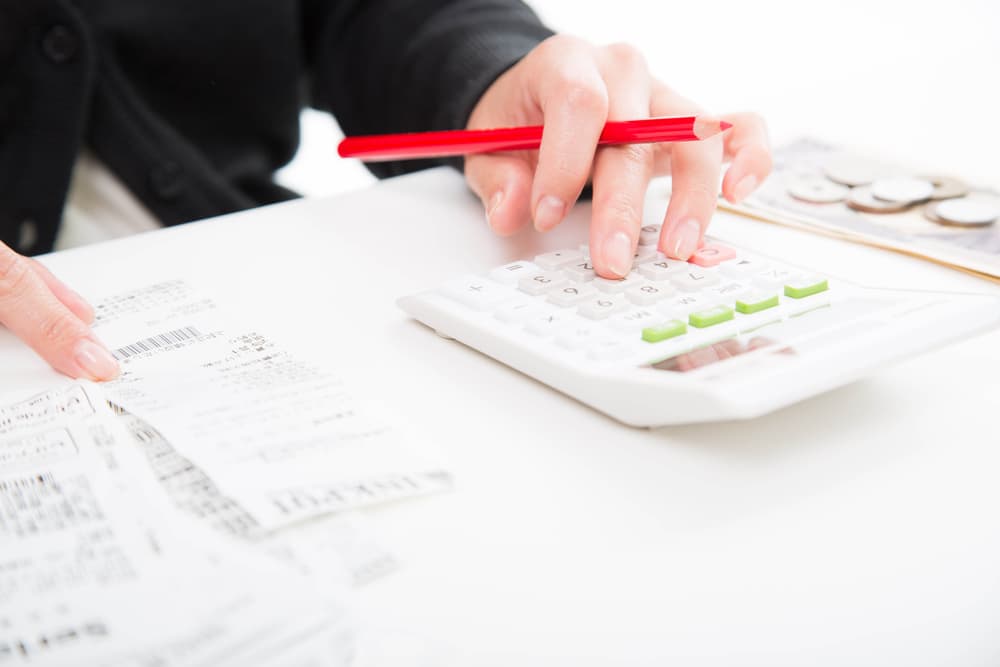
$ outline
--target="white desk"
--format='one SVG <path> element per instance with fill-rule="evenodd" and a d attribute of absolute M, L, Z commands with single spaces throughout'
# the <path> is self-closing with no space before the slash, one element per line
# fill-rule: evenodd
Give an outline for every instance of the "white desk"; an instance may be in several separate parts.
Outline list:
<path fill-rule="evenodd" d="M 860 382 L 757 420 L 646 431 L 627 428 L 411 321 L 393 305 L 395 298 L 455 276 L 576 242 L 584 233 L 586 208 L 554 234 L 493 238 L 458 175 L 439 170 L 391 182 L 338 199 L 290 203 L 54 255 L 45 262 L 84 295 L 97 288 L 126 287 L 181 274 L 224 299 L 256 308 L 268 325 L 335 363 L 367 396 L 374 396 L 444 451 L 457 478 L 456 492 L 370 511 L 373 525 L 405 564 L 401 571 L 362 589 L 360 613 L 368 627 L 395 632 L 369 646 L 369 665 L 769 665 L 997 665 L 1000 661 L 1000 573 L 999 486 L 1000 331 L 906 362 Z M 870 284 L 998 292 L 997 287 L 930 264 L 751 221 L 718 216 L 712 233 L 746 245 L 795 254 L 805 263 Z M 0 331 L 0 390 L 30 390 L 56 377 L 6 333 Z M 649 210 L 657 218 L 666 201 L 654 186 Z"/>

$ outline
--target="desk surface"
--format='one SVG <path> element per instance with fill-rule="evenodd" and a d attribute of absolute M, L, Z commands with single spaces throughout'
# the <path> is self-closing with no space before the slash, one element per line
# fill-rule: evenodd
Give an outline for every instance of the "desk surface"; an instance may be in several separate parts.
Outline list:
<path fill-rule="evenodd" d="M 347 378 L 444 453 L 457 480 L 455 492 L 369 511 L 373 527 L 404 562 L 402 570 L 364 588 L 360 595 L 361 626 L 373 629 L 372 665 L 996 665 L 1000 659 L 1000 537 L 995 518 L 1000 499 L 997 415 L 1000 410 L 1000 332 L 993 332 L 880 371 L 870 378 L 756 420 L 646 431 L 623 426 L 405 317 L 394 300 L 459 274 L 575 243 L 585 235 L 585 205 L 557 232 L 495 239 L 457 174 L 439 170 L 397 180 L 336 199 L 299 201 L 52 255 L 44 261 L 82 294 L 112 286 L 126 287 L 180 275 L 242 308 L 253 308 L 266 326 L 341 368 Z M 713 223 L 713 234 L 871 285 L 1000 292 L 997 287 L 940 267 L 858 246 L 720 214 Z M 0 390 L 35 389 L 56 377 L 5 332 L 0 332 Z M 653 185 L 647 213 L 656 220 L 667 203 L 662 188 Z"/>

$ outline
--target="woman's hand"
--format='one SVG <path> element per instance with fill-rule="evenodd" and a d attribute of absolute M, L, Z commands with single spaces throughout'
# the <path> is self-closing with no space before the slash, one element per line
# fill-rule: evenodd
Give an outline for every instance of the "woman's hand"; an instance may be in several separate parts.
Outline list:
<path fill-rule="evenodd" d="M 118 365 L 114 358 L 96 338 L 89 327 L 94 318 L 93 309 L 77 294 L 60 281 L 39 262 L 16 253 L 0 242 L 0 322 L 31 347 L 55 369 L 71 377 L 98 380 L 113 379 L 118 373 Z"/>
<path fill-rule="evenodd" d="M 720 117 L 734 125 L 728 132 L 703 141 L 596 147 L 604 122 L 662 116 L 699 115 L 703 111 L 650 75 L 643 57 L 629 45 L 595 47 L 576 38 L 560 35 L 548 39 L 495 81 L 480 100 L 469 118 L 468 129 L 544 124 L 543 140 L 539 151 L 468 156 L 465 171 L 470 186 L 483 200 L 490 226 L 499 234 L 510 235 L 532 219 L 537 230 L 548 231 L 560 223 L 589 180 L 593 186 L 593 212 L 589 245 L 596 273 L 609 278 L 623 277 L 630 271 L 640 229 L 646 189 L 652 175 L 672 174 L 672 192 L 658 247 L 667 256 L 685 260 L 698 248 L 715 207 L 723 160 L 733 161 L 722 184 L 723 196 L 735 203 L 750 194 L 770 172 L 771 160 L 765 124 L 755 114 L 733 114 Z"/>

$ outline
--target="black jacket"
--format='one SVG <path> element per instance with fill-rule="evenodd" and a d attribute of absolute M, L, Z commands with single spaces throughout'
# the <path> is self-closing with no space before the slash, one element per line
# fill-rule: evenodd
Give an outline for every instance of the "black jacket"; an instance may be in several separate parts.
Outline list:
<path fill-rule="evenodd" d="M 550 33 L 529 9 L 514 0 L 0 0 L 0 240 L 27 255 L 51 250 L 62 213 L 72 168 L 81 146 L 88 146 L 164 224 L 174 224 L 290 198 L 295 195 L 272 181 L 273 172 L 292 158 L 298 144 L 298 117 L 304 104 L 333 112 L 346 134 L 462 128 L 476 100 L 494 79 Z M 376 175 L 387 176 L 428 165 L 424 162 L 373 165 Z"/>

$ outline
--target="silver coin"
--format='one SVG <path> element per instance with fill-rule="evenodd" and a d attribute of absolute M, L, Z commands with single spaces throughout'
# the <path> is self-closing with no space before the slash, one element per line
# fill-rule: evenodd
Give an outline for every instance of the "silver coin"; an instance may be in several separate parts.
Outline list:
<path fill-rule="evenodd" d="M 946 199 L 945 200 L 928 204 L 924 208 L 925 217 L 939 224 L 957 226 L 985 226 L 995 223 L 1000 217 L 1000 200 L 970 198 Z"/>
<path fill-rule="evenodd" d="M 929 181 L 934 186 L 934 190 L 930 198 L 933 200 L 941 200 L 966 196 L 969 192 L 969 187 L 963 182 L 959 180 L 948 176 L 940 175 L 923 175 L 918 178 Z"/>
<path fill-rule="evenodd" d="M 911 204 L 925 201 L 931 197 L 934 191 L 934 185 L 926 180 L 914 178 L 892 178 L 877 180 L 871 184 L 871 191 L 874 197 L 884 201 Z"/>
<path fill-rule="evenodd" d="M 824 174 L 831 180 L 840 184 L 853 187 L 867 185 L 879 179 L 890 177 L 894 174 L 894 169 L 872 160 L 844 153 L 840 153 L 830 157 L 824 166 Z"/>
<path fill-rule="evenodd" d="M 871 186 L 862 186 L 851 189 L 849 196 L 846 202 L 847 206 L 852 209 L 863 212 L 880 214 L 901 212 L 910 208 L 911 204 L 903 202 L 891 202 L 878 199 L 873 195 Z"/>
<path fill-rule="evenodd" d="M 821 177 L 804 177 L 791 180 L 787 185 L 788 194 L 794 198 L 803 201 L 814 203 L 833 203 L 843 201 L 850 192 L 848 188 Z"/>

